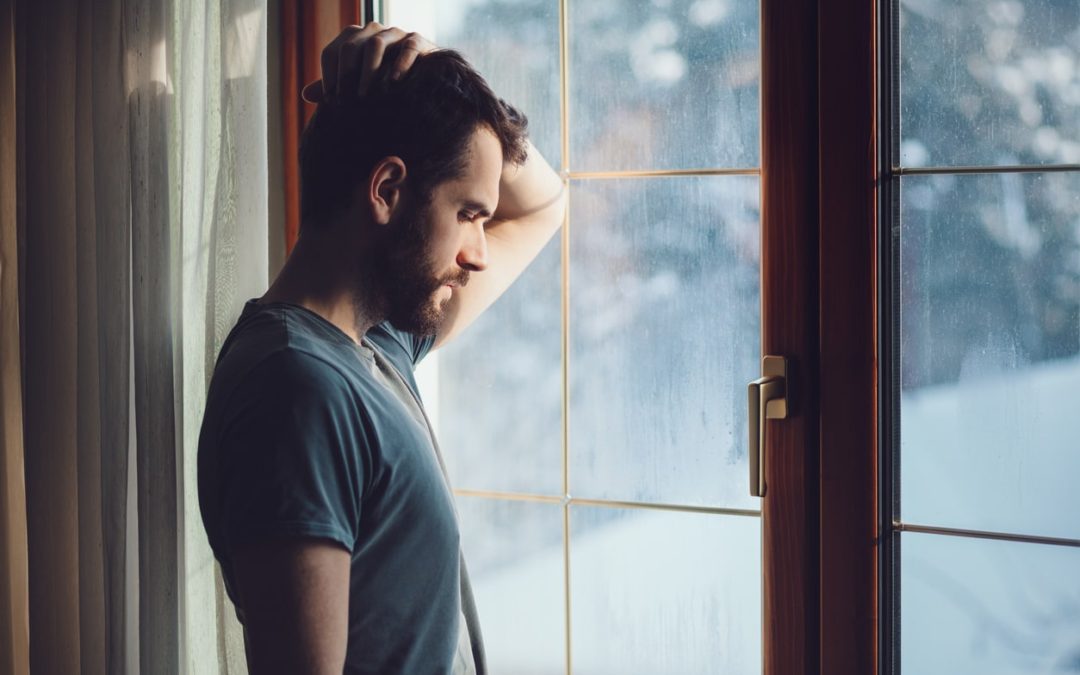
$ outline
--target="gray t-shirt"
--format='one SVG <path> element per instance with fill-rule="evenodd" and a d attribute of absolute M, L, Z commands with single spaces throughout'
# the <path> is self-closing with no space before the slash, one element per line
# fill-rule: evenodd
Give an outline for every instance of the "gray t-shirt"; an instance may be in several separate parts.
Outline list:
<path fill-rule="evenodd" d="M 279 303 L 261 305 L 250 301 L 221 350 L 210 387 L 199 444 L 198 467 L 200 508 L 211 546 L 221 566 L 229 598 L 236 602 L 234 572 L 227 552 L 236 544 L 272 537 L 318 537 L 336 542 L 352 553 L 346 673 L 390 675 L 396 673 L 453 675 L 484 671 L 479 628 L 460 554 L 460 537 L 455 510 L 437 447 L 422 409 L 413 374 L 414 365 L 431 349 L 432 338 L 418 338 L 384 323 L 369 330 L 361 346 L 320 316 L 301 307 Z"/>

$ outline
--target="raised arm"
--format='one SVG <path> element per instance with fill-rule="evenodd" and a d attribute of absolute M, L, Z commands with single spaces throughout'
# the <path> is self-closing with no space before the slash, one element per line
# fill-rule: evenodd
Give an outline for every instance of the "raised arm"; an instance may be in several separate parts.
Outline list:
<path fill-rule="evenodd" d="M 435 347 L 442 346 L 469 325 L 501 295 L 536 257 L 562 224 L 567 201 L 563 181 L 530 142 L 526 161 L 521 165 L 506 165 L 501 178 L 498 207 L 485 228 L 487 243 L 487 269 L 471 276 L 467 286 L 457 289 L 445 308 L 445 318 L 436 335 Z M 312 102 L 343 95 L 363 95 L 369 85 L 379 76 L 398 77 L 410 69 L 417 57 L 437 47 L 417 34 L 371 22 L 363 26 L 348 26 L 322 52 L 323 79 L 305 87 L 304 97 Z"/>
<path fill-rule="evenodd" d="M 508 165 L 502 173 L 498 206 L 486 229 L 488 265 L 484 271 L 473 275 L 468 285 L 456 291 L 446 308 L 445 319 L 437 335 L 435 346 L 440 346 L 457 335 L 498 299 L 536 257 L 562 224 L 566 207 L 566 194 L 562 180 L 530 142 L 526 162 L 522 166 Z"/>

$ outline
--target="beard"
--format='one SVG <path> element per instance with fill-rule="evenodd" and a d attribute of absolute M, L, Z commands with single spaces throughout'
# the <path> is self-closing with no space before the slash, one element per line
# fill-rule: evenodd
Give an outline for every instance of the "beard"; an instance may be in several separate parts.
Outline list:
<path fill-rule="evenodd" d="M 366 281 L 379 291 L 386 318 L 397 328 L 422 337 L 435 334 L 444 320 L 446 300 L 439 302 L 435 296 L 445 284 L 464 286 L 468 281 L 469 271 L 459 268 L 441 275 L 431 252 L 430 219 L 427 206 L 417 205 L 408 207 L 401 215 L 400 222 L 389 228 L 386 235 L 377 245 L 371 268 L 374 274 Z"/>

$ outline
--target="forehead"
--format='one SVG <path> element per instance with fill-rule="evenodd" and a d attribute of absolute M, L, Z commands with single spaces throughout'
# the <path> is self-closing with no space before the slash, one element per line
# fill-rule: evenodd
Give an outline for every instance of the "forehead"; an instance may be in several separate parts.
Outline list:
<path fill-rule="evenodd" d="M 485 127 L 481 127 L 474 132 L 469 142 L 466 155 L 466 164 L 461 176 L 445 183 L 441 187 L 446 197 L 455 201 L 468 200 L 481 203 L 493 212 L 499 198 L 499 185 L 503 168 L 503 158 L 501 145 L 494 133 Z"/>

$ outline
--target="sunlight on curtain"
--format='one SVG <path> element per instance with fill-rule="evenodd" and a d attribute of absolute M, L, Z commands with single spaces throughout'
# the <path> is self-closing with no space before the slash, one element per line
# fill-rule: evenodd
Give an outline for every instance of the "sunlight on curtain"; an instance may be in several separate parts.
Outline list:
<path fill-rule="evenodd" d="M 265 289 L 268 269 L 267 16 L 265 0 L 71 0 L 18 5 L 15 39 L 18 161 L 13 180 L 4 181 L 3 263 L 17 247 L 19 268 L 25 275 L 13 292 L 12 266 L 3 265 L 3 461 L 11 473 L 10 427 L 25 429 L 26 517 L 0 499 L 0 523 L 25 523 L 27 538 L 30 661 L 37 673 L 245 673 L 242 639 L 203 532 L 196 494 L 196 447 L 206 390 L 215 355 L 245 301 Z M 18 374 L 7 365 L 13 353 L 24 373 L 23 414 L 9 425 Z M 10 227 L 11 183 L 20 193 L 17 233 Z M 0 593 L 0 615 L 15 616 L 17 601 Z M 16 329 L 13 343 L 7 327 L 20 323 L 26 335 L 20 346 Z M 0 548 L 0 570 L 7 576 L 9 555 Z M 10 132 L 10 105 L 0 117 Z M 5 135 L 4 160 L 13 157 Z"/>
<path fill-rule="evenodd" d="M 245 672 L 242 638 L 233 607 L 225 595 L 199 514 L 196 471 L 197 442 L 206 393 L 217 353 L 246 300 L 261 294 L 267 285 L 267 205 L 266 46 L 267 18 L 265 0 L 172 2 L 170 22 L 169 79 L 172 89 L 169 157 L 171 230 L 179 240 L 179 320 L 174 330 L 180 351 L 176 363 L 180 392 L 177 446 L 181 468 L 182 536 L 181 587 L 184 672 L 205 674 Z"/>

